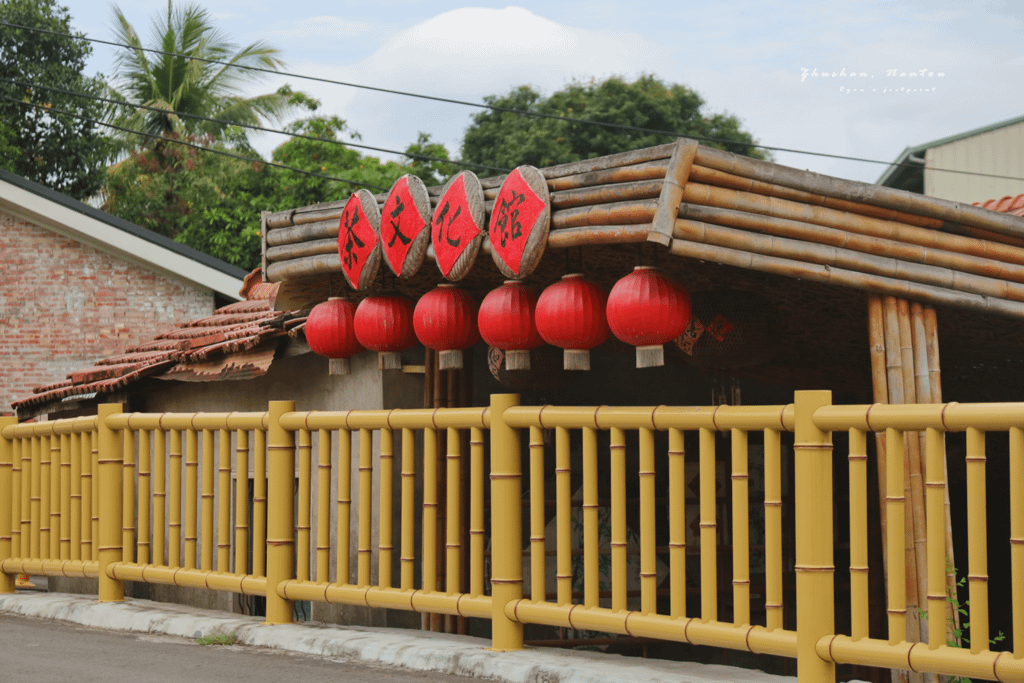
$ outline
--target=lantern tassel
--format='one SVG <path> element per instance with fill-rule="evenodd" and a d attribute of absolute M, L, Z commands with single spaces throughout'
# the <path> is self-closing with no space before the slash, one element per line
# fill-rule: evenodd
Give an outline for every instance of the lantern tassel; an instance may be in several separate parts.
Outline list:
<path fill-rule="evenodd" d="M 530 357 L 530 350 L 516 349 L 505 351 L 505 365 L 507 370 L 531 370 Z"/>
<path fill-rule="evenodd" d="M 349 358 L 331 358 L 329 361 L 329 375 L 347 375 L 351 374 L 351 364 Z"/>
<path fill-rule="evenodd" d="M 459 369 L 463 369 L 463 355 L 461 350 L 455 349 L 443 350 L 439 351 L 438 360 L 440 370 Z"/>
<path fill-rule="evenodd" d="M 402 363 L 400 353 L 396 352 L 379 352 L 378 357 L 378 361 L 379 369 L 384 370 L 402 370 Z"/>
<path fill-rule="evenodd" d="M 664 349 L 663 345 L 655 345 L 653 346 L 640 346 L 636 347 L 636 367 L 640 368 L 664 366 Z"/>
<path fill-rule="evenodd" d="M 587 371 L 591 370 L 590 363 L 590 352 L 586 349 L 564 349 L 564 370 Z"/>

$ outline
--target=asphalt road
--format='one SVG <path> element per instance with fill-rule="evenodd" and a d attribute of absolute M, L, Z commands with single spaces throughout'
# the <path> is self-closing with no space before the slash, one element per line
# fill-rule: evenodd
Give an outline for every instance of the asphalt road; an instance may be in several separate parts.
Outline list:
<path fill-rule="evenodd" d="M 130 634 L 83 627 L 60 622 L 0 614 L 0 683 L 12 683 L 22 681 L 72 681 L 82 683 L 320 683 L 327 681 L 381 683 L 410 683 L 414 682 L 461 683 L 480 680 L 456 676 L 391 669 L 377 669 L 347 662 L 243 645 L 200 645 L 192 640 L 167 636 Z"/>

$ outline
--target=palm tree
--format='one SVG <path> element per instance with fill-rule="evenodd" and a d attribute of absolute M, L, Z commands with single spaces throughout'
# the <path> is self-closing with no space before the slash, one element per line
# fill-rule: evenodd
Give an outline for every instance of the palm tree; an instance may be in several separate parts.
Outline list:
<path fill-rule="evenodd" d="M 260 40 L 238 50 L 223 32 L 213 25 L 208 11 L 197 5 L 175 8 L 169 0 L 167 14 L 153 19 L 153 44 L 147 46 L 162 53 L 146 52 L 140 38 L 119 7 L 114 7 L 116 40 L 135 48 L 121 52 L 115 64 L 116 73 L 111 88 L 113 98 L 162 110 L 158 112 L 120 107 L 115 119 L 119 126 L 143 133 L 165 137 L 184 135 L 211 135 L 229 144 L 247 147 L 248 136 L 233 129 L 230 141 L 224 139 L 228 126 L 179 115 L 189 114 L 252 125 L 281 119 L 291 108 L 287 90 L 251 97 L 244 97 L 245 91 L 264 77 L 262 73 L 238 67 L 254 67 L 276 71 L 284 66 L 277 49 Z M 132 146 L 153 147 L 153 140 L 139 135 L 124 134 L 125 142 Z M 231 65 L 215 64 L 199 60 L 213 60 Z"/>

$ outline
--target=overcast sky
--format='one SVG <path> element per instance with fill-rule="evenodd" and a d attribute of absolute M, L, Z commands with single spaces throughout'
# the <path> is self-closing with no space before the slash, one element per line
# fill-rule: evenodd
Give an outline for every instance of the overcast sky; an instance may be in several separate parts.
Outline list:
<path fill-rule="evenodd" d="M 904 148 L 1024 114 L 1024 1 L 899 0 L 732 2 L 698 1 L 626 2 L 615 0 L 461 4 L 439 0 L 306 1 L 208 0 L 202 3 L 238 44 L 265 39 L 280 49 L 290 72 L 477 102 L 485 95 L 503 93 L 519 84 L 531 84 L 547 95 L 575 79 L 650 74 L 694 88 L 706 99 L 708 111 L 734 113 L 763 145 L 892 161 Z M 454 154 L 475 109 L 289 78 L 273 78 L 252 93 L 269 91 L 286 81 L 324 101 L 323 113 L 340 115 L 371 145 L 402 150 L 423 130 Z M 873 183 L 885 166 L 777 151 L 779 163 Z M 112 4 L 101 0 L 68 0 L 74 27 L 92 37 L 112 39 Z M 166 2 L 144 0 L 121 6 L 145 41 L 154 13 L 166 12 Z M 93 72 L 111 73 L 115 49 L 98 46 L 89 66 Z M 256 146 L 266 152 L 284 140 L 265 133 Z"/>

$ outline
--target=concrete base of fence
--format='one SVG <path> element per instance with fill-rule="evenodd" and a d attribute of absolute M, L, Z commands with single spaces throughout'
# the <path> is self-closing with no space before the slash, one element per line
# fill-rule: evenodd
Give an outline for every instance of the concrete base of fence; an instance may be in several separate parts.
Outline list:
<path fill-rule="evenodd" d="M 633 658 L 592 652 L 539 648 L 503 653 L 488 651 L 489 640 L 411 630 L 312 624 L 262 625 L 257 618 L 132 598 L 120 603 L 100 603 L 87 596 L 55 593 L 20 593 L 0 596 L 0 612 L 46 619 L 55 619 L 90 627 L 192 638 L 206 635 L 234 633 L 241 643 L 333 658 L 342 658 L 376 667 L 390 667 L 499 680 L 511 683 L 620 683 L 627 680 L 639 683 L 711 683 L 722 681 L 746 683 L 792 683 L 797 679 L 727 666 Z"/>

